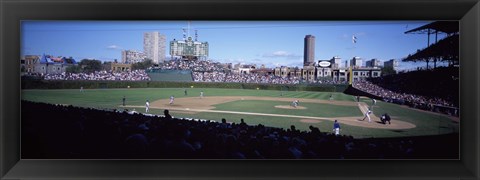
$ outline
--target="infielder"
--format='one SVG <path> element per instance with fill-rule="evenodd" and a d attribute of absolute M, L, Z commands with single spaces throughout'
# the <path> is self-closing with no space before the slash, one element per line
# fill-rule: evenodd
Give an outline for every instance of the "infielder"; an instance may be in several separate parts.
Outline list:
<path fill-rule="evenodd" d="M 202 90 L 200 93 L 200 98 L 203 98 L 204 94 L 204 92 Z"/>
<path fill-rule="evenodd" d="M 371 119 L 369 115 L 370 114 L 373 112 L 369 109 L 368 109 L 365 114 L 365 116 L 362 120 L 362 121 L 366 119 L 364 118 L 368 118 L 368 121 L 370 124 L 371 120 Z"/>
<path fill-rule="evenodd" d="M 333 94 L 331 94 L 329 100 L 332 101 L 333 99 Z"/>
<path fill-rule="evenodd" d="M 337 135 L 338 137 L 340 129 L 340 125 L 337 120 L 335 120 L 333 128 L 333 130 L 336 136 Z"/>
<path fill-rule="evenodd" d="M 170 98 L 170 100 L 169 104 L 172 105 L 174 101 L 174 97 L 173 94 Z"/>
<path fill-rule="evenodd" d="M 146 100 L 145 109 L 146 107 L 146 113 L 150 112 L 149 111 L 149 102 L 150 101 Z"/>

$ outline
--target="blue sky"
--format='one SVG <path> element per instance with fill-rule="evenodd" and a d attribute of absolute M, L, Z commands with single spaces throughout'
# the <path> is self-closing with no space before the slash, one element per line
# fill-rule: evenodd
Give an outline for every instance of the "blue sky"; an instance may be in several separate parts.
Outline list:
<path fill-rule="evenodd" d="M 215 61 L 236 63 L 265 64 L 268 68 L 282 65 L 291 66 L 302 66 L 303 60 L 304 36 L 310 34 L 315 36 L 315 56 L 316 60 L 330 59 L 334 56 L 339 56 L 344 61 L 355 56 L 361 57 L 365 61 L 374 58 L 384 61 L 391 59 L 400 59 L 427 46 L 427 36 L 416 34 L 404 34 L 405 31 L 430 23 L 429 21 L 191 21 L 191 28 L 190 35 L 194 37 L 194 29 L 198 30 L 199 41 L 206 41 L 210 44 L 209 58 Z M 188 21 L 23 21 L 21 25 L 22 30 L 21 43 L 21 55 L 40 55 L 44 53 L 56 56 L 71 56 L 77 60 L 88 58 L 96 59 L 104 61 L 121 60 L 121 50 L 134 50 L 143 51 L 143 32 L 158 31 L 167 37 L 167 57 L 169 51 L 168 42 L 174 39 L 181 39 L 183 35 L 182 28 L 188 27 Z M 400 69 L 408 69 L 417 66 L 425 66 L 425 63 L 400 63 Z M 352 44 L 352 35 L 357 36 L 357 44 Z M 439 39 L 444 37 L 439 35 Z"/>

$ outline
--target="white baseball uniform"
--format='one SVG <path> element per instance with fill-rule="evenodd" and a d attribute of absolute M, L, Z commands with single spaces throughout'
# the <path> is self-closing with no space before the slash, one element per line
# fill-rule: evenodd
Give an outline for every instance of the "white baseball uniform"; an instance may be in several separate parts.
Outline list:
<path fill-rule="evenodd" d="M 147 101 L 145 105 L 146 109 L 146 112 L 149 112 L 149 102 Z"/>

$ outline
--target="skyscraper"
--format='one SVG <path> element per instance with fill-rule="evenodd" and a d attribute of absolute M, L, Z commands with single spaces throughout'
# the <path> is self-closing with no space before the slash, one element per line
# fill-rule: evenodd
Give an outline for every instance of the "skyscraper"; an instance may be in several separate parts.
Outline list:
<path fill-rule="evenodd" d="M 354 67 L 354 68 L 358 68 L 362 67 L 362 59 L 359 57 L 356 56 L 354 57 L 350 60 L 350 65 Z"/>
<path fill-rule="evenodd" d="M 165 57 L 166 49 L 166 37 L 158 32 L 147 32 L 145 33 L 144 34 L 144 51 L 146 58 L 151 59 L 154 64 L 162 63 L 165 61 L 166 55 Z"/>
<path fill-rule="evenodd" d="M 380 65 L 380 61 L 377 59 L 371 59 L 370 61 L 366 61 L 366 67 L 379 67 Z"/>
<path fill-rule="evenodd" d="M 388 60 L 390 61 L 385 61 L 384 63 L 384 67 L 392 67 L 395 71 L 399 65 L 397 60 L 393 59 Z"/>
<path fill-rule="evenodd" d="M 308 66 L 313 64 L 314 63 L 315 53 L 315 36 L 311 35 L 306 35 L 304 39 L 304 66 Z"/>
<path fill-rule="evenodd" d="M 333 56 L 335 57 L 332 57 L 332 59 L 330 59 L 331 66 L 334 68 L 338 68 L 342 67 L 341 62 L 341 58 L 337 56 Z"/>

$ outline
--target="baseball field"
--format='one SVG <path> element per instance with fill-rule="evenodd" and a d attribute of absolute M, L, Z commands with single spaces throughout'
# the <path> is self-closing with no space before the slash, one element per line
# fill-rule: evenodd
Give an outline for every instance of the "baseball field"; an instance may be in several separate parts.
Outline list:
<path fill-rule="evenodd" d="M 140 113 L 145 113 L 145 103 L 148 99 L 150 103 L 150 114 L 157 114 L 162 115 L 165 109 L 170 110 L 170 114 L 177 118 L 190 118 L 212 120 L 220 122 L 223 117 L 229 122 L 239 123 L 242 118 L 250 125 L 262 124 L 266 126 L 288 128 L 292 125 L 301 130 L 309 130 L 309 126 L 314 126 L 325 132 L 332 132 L 333 121 L 338 120 L 341 126 L 340 134 L 349 135 L 358 138 L 400 137 L 434 135 L 458 133 L 459 129 L 459 119 L 449 116 L 410 108 L 394 104 L 378 101 L 374 106 L 371 99 L 362 97 L 358 103 L 353 96 L 340 93 L 301 91 L 255 90 L 237 89 L 201 88 L 191 88 L 136 88 L 114 89 L 86 89 L 82 92 L 78 89 L 38 90 L 34 89 L 22 90 L 21 99 L 31 101 L 105 109 L 134 110 Z M 379 117 L 386 112 L 392 117 L 391 124 L 381 124 Z M 364 113 L 368 108 L 372 108 L 371 123 L 364 119 Z M 296 107 L 291 105 L 294 100 L 298 100 L 300 104 Z M 175 97 L 173 104 L 169 103 L 171 95 Z M 122 106 L 122 99 L 125 95 L 126 105 Z M 204 91 L 204 96 L 200 97 L 200 91 Z"/>

